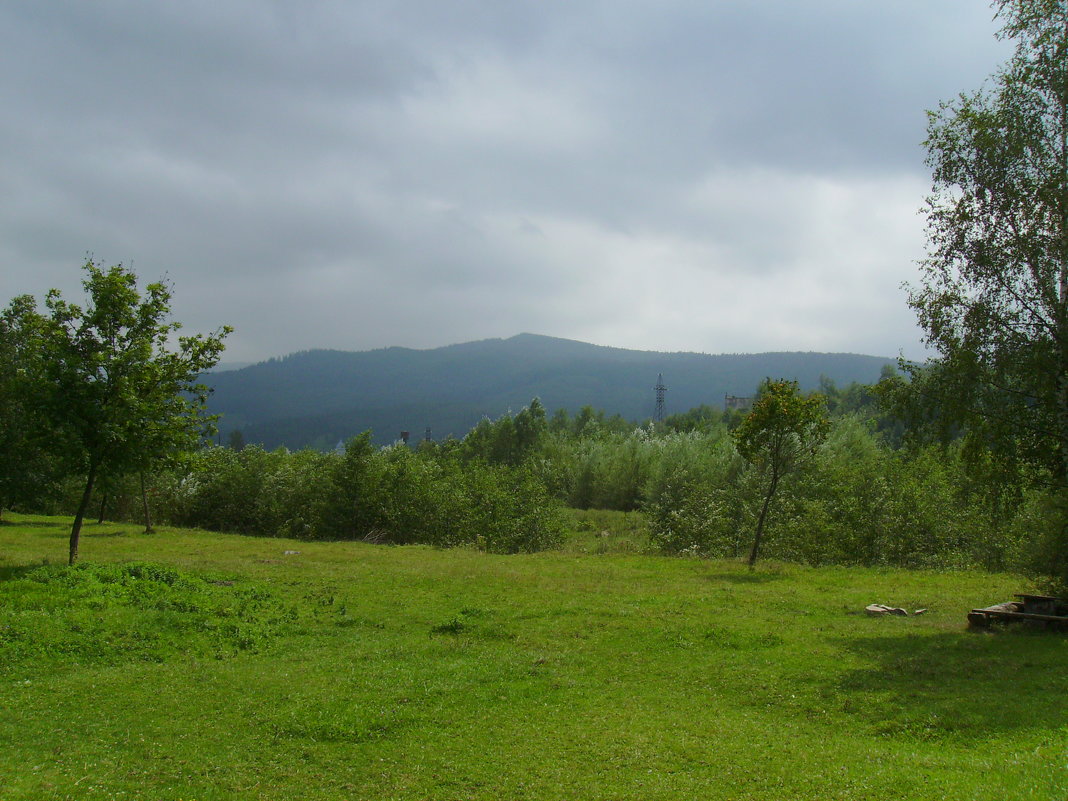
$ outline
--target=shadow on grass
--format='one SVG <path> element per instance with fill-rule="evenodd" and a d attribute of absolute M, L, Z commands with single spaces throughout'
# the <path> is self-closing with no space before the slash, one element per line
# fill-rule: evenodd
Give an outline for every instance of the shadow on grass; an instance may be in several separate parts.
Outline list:
<path fill-rule="evenodd" d="M 69 530 L 71 526 L 71 521 L 39 520 L 4 520 L 0 522 L 0 526 L 10 526 L 28 528 L 65 528 Z"/>
<path fill-rule="evenodd" d="M 30 572 L 43 566 L 39 563 L 38 564 L 11 566 L 4 566 L 0 567 L 0 582 L 16 580 L 21 578 Z"/>
<path fill-rule="evenodd" d="M 885 636 L 856 638 L 846 647 L 872 664 L 846 673 L 833 688 L 827 688 L 846 713 L 867 721 L 876 734 L 910 736 L 922 739 L 975 738 L 1030 728 L 1058 729 L 1068 717 L 1068 676 L 1064 669 L 1068 640 L 1064 635 L 1020 628 L 982 634 L 965 631 L 925 636 Z"/>
<path fill-rule="evenodd" d="M 94 524 L 84 526 L 81 533 L 86 536 L 90 536 L 94 538 L 119 537 L 127 536 L 128 532 L 124 529 L 116 530 L 101 530 Z"/>
<path fill-rule="evenodd" d="M 709 581 L 733 584 L 763 584 L 787 578 L 786 574 L 779 572 L 746 571 L 740 570 L 736 571 L 722 571 L 707 573 L 706 577 Z"/>

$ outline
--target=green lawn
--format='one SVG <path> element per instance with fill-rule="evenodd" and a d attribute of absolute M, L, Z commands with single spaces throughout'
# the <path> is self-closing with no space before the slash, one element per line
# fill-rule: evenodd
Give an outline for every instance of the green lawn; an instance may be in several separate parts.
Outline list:
<path fill-rule="evenodd" d="M 205 799 L 953 799 L 1068 799 L 1068 636 L 1019 629 L 976 634 L 964 630 L 967 609 L 1007 599 L 1027 585 L 1015 576 L 763 565 L 753 574 L 737 563 L 641 555 L 633 534 L 604 534 L 599 519 L 585 517 L 577 546 L 537 555 L 495 556 L 474 551 L 290 541 L 168 529 L 146 536 L 135 525 L 88 525 L 82 534 L 82 570 L 65 570 L 67 520 L 12 516 L 0 529 L 0 799 L 98 798 Z M 862 608 L 872 601 L 931 610 L 918 618 L 868 618 Z"/>

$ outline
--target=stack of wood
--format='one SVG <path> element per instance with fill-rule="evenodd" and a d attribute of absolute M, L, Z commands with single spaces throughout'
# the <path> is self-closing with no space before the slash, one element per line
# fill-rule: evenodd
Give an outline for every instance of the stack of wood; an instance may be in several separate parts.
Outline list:
<path fill-rule="evenodd" d="M 1051 596 L 1024 594 L 1014 594 L 1018 601 L 1009 601 L 983 608 L 971 610 L 968 615 L 968 621 L 971 626 L 983 628 L 989 627 L 993 621 L 1017 622 L 1029 621 L 1049 626 L 1061 626 L 1068 627 L 1068 600 Z"/>

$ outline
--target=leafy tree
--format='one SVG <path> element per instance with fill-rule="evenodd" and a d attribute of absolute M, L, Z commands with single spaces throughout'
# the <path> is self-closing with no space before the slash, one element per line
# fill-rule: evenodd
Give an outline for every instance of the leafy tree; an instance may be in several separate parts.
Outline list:
<path fill-rule="evenodd" d="M 667 431 L 676 432 L 691 432 L 695 431 L 708 432 L 723 424 L 723 411 L 716 407 L 702 404 L 685 412 L 673 414 L 664 419 L 664 427 Z"/>
<path fill-rule="evenodd" d="M 45 303 L 48 313 L 42 319 L 42 357 L 46 411 L 54 431 L 61 432 L 70 446 L 65 454 L 72 468 L 84 477 L 84 487 L 71 530 L 69 563 L 77 561 L 81 526 L 98 476 L 145 470 L 155 462 L 198 445 L 202 437 L 212 429 L 213 418 L 205 414 L 208 389 L 196 379 L 218 361 L 228 326 L 210 335 L 176 336 L 181 324 L 169 321 L 171 291 L 165 282 L 147 284 L 142 296 L 134 273 L 120 264 L 106 269 L 89 259 L 84 266 L 87 276 L 83 283 L 89 301 L 85 309 L 65 301 L 57 290 L 49 291 Z"/>
<path fill-rule="evenodd" d="M 783 477 L 795 470 L 813 455 L 828 434 L 829 424 L 823 398 L 818 394 L 807 397 L 801 395 L 796 381 L 767 379 L 761 386 L 759 394 L 750 412 L 733 433 L 737 449 L 745 460 L 762 470 L 767 475 L 767 483 L 748 560 L 750 568 L 755 567 L 769 509 Z"/>
<path fill-rule="evenodd" d="M 563 434 L 570 430 L 570 423 L 569 414 L 566 408 L 558 408 L 551 417 L 548 422 L 548 430 L 554 434 Z"/>
<path fill-rule="evenodd" d="M 469 458 L 480 458 L 491 464 L 517 466 L 534 454 L 543 442 L 548 431 L 545 409 L 538 398 L 534 398 L 530 404 L 513 417 L 507 414 L 495 421 L 484 418 L 470 431 L 463 441 L 464 450 Z"/>
<path fill-rule="evenodd" d="M 51 455 L 51 446 L 58 444 L 44 425 L 39 406 L 41 371 L 41 318 L 31 297 L 21 296 L 14 299 L 0 316 L 0 511 L 17 503 L 41 501 L 41 492 L 58 478 L 56 461 Z"/>
<path fill-rule="evenodd" d="M 982 443 L 1003 457 L 1048 469 L 1062 487 L 1068 475 L 1068 5 L 1062 0 L 997 0 L 997 14 L 1004 23 L 999 37 L 1017 42 L 1011 61 L 993 76 L 991 90 L 965 94 L 929 113 L 928 162 L 933 171 L 933 190 L 927 204 L 928 250 L 921 286 L 911 288 L 909 303 L 916 311 L 928 345 L 939 354 L 926 371 L 912 367 L 916 394 L 933 410 L 927 417 L 945 433 L 962 426 L 966 437 Z"/>
<path fill-rule="evenodd" d="M 546 411 L 539 398 L 535 397 L 531 401 L 528 407 L 521 410 L 514 419 L 517 455 L 516 464 L 539 447 L 548 429 Z"/>

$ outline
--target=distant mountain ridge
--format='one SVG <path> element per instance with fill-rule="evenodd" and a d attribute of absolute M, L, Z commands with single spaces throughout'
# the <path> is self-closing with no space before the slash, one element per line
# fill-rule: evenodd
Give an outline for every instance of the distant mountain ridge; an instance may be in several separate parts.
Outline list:
<path fill-rule="evenodd" d="M 638 421 L 652 417 L 655 406 L 654 386 L 660 373 L 668 389 L 665 404 L 668 415 L 702 404 L 722 406 L 725 395 L 751 395 L 764 377 L 797 379 L 804 389 L 816 388 L 822 375 L 841 385 L 876 382 L 884 365 L 895 363 L 893 359 L 856 354 L 826 353 L 700 354 L 628 350 L 539 335 L 520 334 L 507 339 L 488 339 L 425 350 L 393 347 L 357 352 L 313 349 L 238 369 L 209 375 L 206 380 L 214 389 L 208 408 L 222 415 L 220 435 L 241 429 L 246 441 L 270 447 L 327 447 L 371 428 L 377 443 L 391 442 L 406 430 L 417 440 L 430 427 L 432 438 L 461 437 L 483 417 L 494 418 L 523 407 L 538 396 L 550 413 L 562 407 L 574 412 L 586 405 Z"/>

